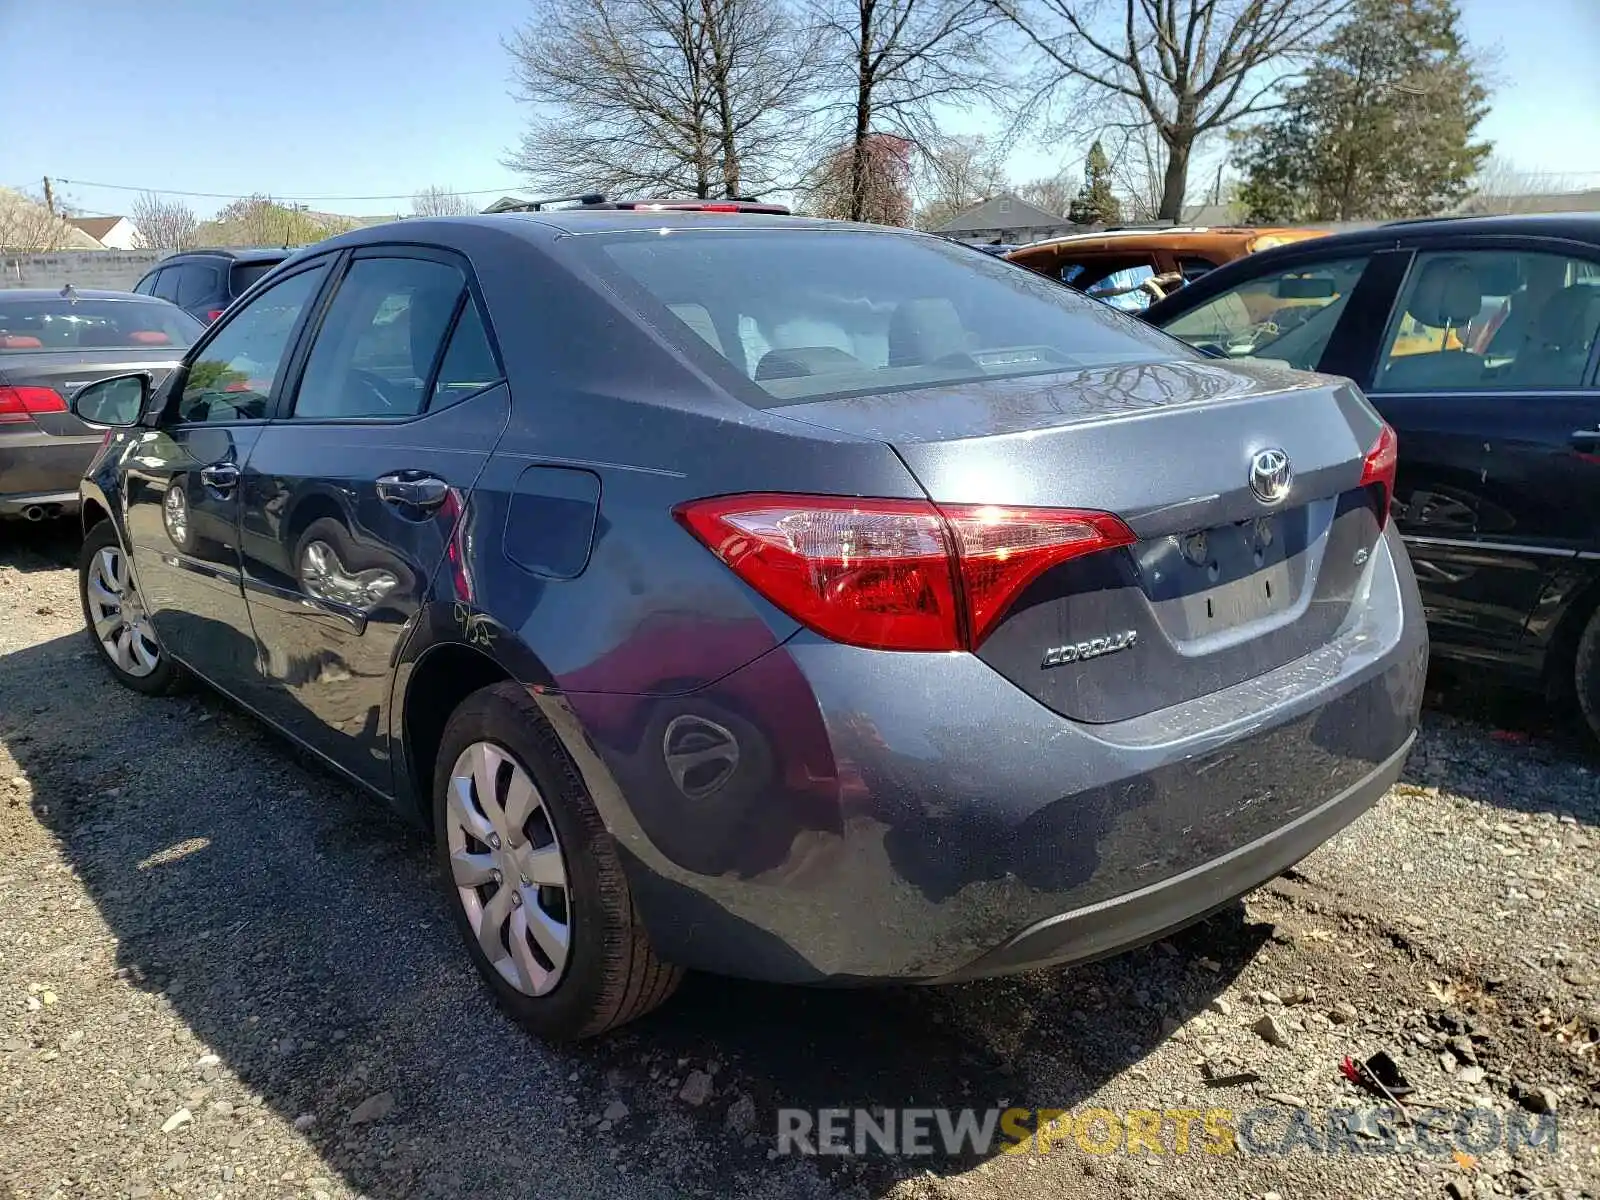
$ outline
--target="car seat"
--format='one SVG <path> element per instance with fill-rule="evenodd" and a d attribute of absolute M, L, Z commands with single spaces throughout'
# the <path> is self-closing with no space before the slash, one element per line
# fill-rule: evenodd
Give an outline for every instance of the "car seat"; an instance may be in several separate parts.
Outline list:
<path fill-rule="evenodd" d="M 1407 304 L 1407 314 L 1426 327 L 1442 330 L 1441 344 L 1447 347 L 1455 330 L 1477 316 L 1482 306 L 1482 292 L 1472 268 L 1461 258 L 1436 259 L 1425 266 Z M 1382 388 L 1392 391 L 1429 390 L 1470 387 L 1482 382 L 1483 366 L 1481 358 L 1462 347 L 1407 355 L 1392 359 L 1381 375 Z"/>

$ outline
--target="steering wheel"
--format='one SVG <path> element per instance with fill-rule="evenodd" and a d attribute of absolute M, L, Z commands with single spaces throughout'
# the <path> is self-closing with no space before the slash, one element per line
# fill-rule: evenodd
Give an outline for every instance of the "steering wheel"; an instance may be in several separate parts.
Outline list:
<path fill-rule="evenodd" d="M 364 387 L 379 403 L 384 410 L 393 411 L 396 406 L 387 391 L 388 382 L 381 376 L 371 371 L 359 368 L 351 368 L 350 373 L 351 378 Z"/>

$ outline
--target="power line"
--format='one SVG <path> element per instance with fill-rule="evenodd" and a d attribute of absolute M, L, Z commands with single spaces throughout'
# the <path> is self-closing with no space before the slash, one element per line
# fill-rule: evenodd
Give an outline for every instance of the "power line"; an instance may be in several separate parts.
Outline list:
<path fill-rule="evenodd" d="M 156 195 L 228 200 L 248 198 L 249 194 L 219 193 L 113 184 L 59 178 L 55 181 L 65 185 L 83 188 L 100 188 L 128 192 L 148 192 Z M 322 201 L 326 202 L 396 200 L 411 200 L 418 192 L 413 191 L 404 193 L 369 195 L 285 195 L 271 194 L 271 199 L 287 201 Z M 520 190 L 524 184 L 512 184 L 499 187 L 463 190 L 451 190 L 446 194 L 460 196 L 499 194 Z"/>

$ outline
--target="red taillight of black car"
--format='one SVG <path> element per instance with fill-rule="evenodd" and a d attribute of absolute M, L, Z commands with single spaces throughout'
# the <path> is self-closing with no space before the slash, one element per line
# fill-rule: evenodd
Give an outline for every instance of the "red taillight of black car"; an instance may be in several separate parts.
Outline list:
<path fill-rule="evenodd" d="M 30 422 L 35 414 L 67 412 L 69 408 L 63 398 L 53 388 L 32 386 L 0 386 L 0 424 Z"/>
<path fill-rule="evenodd" d="M 837 642 L 877 649 L 947 651 L 976 649 L 1021 592 L 1045 571 L 1068 560 L 1136 541 L 1132 531 L 1114 515 L 1078 510 L 971 505 L 937 505 L 926 501 L 751 493 L 689 502 L 673 510 L 678 520 L 761 595 L 797 621 Z"/>
<path fill-rule="evenodd" d="M 1396 476 L 1398 445 L 1397 437 L 1392 427 L 1384 423 L 1376 440 L 1364 461 L 1361 486 L 1378 485 L 1383 489 L 1378 513 L 1380 529 L 1387 523 L 1393 498 Z"/>

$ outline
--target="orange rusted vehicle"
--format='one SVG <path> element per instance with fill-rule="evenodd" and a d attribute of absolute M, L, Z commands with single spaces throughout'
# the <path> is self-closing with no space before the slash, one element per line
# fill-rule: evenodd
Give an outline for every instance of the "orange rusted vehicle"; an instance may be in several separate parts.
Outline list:
<path fill-rule="evenodd" d="M 1005 254 L 1005 258 L 1126 309 L 1140 309 L 1222 264 L 1274 246 L 1326 235 L 1324 230 L 1280 227 L 1167 227 L 1117 230 L 1064 236 L 1019 247 Z"/>

